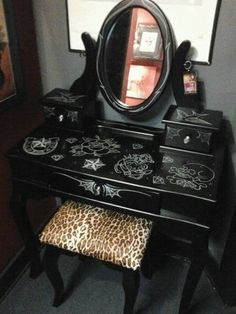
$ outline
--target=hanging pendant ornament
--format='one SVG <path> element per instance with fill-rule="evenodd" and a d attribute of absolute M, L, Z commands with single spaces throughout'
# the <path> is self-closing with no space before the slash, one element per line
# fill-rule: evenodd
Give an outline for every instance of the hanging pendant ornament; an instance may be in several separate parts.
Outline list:
<path fill-rule="evenodd" d="M 184 94 L 197 94 L 197 76 L 196 72 L 191 70 L 192 68 L 192 62 L 189 60 L 187 60 L 184 64 L 185 71 L 183 73 L 183 80 L 184 90 Z"/>

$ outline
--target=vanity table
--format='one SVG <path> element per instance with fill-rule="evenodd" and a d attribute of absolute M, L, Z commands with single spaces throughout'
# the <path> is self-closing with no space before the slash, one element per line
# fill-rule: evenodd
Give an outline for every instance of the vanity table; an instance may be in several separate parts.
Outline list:
<path fill-rule="evenodd" d="M 212 155 L 165 146 L 165 141 L 169 141 L 164 130 L 139 127 L 105 121 L 97 121 L 85 128 L 83 132 L 65 129 L 53 128 L 43 125 L 31 134 L 9 152 L 8 156 L 12 167 L 14 190 L 12 201 L 13 214 L 29 254 L 31 263 L 31 277 L 36 278 L 41 273 L 40 247 L 37 236 L 33 233 L 26 211 L 26 203 L 29 198 L 38 199 L 50 196 L 59 196 L 63 201 L 69 199 L 150 219 L 156 223 L 160 232 L 172 233 L 172 222 L 181 217 L 182 228 L 179 232 L 196 240 L 197 264 L 192 264 L 196 278 L 185 282 L 184 294 L 182 295 L 180 313 L 185 313 L 185 309 L 190 302 L 193 293 L 200 276 L 206 257 L 199 255 L 199 250 L 204 252 L 205 245 L 191 229 L 193 227 L 208 233 L 211 229 L 211 220 L 219 209 L 217 201 L 223 160 L 223 146 L 217 145 Z"/>
<path fill-rule="evenodd" d="M 31 198 L 38 199 L 49 196 L 58 196 L 64 200 L 70 199 L 114 210 L 144 217 L 156 221 L 163 216 L 176 217 L 210 230 L 213 216 L 219 208 L 218 193 L 223 162 L 224 148 L 220 141 L 221 112 L 209 110 L 200 110 L 184 107 L 171 106 L 163 119 L 163 128 L 157 128 L 98 119 L 95 114 L 96 100 L 67 90 L 55 89 L 44 97 L 41 102 L 45 115 L 45 123 L 35 130 L 7 154 L 12 168 L 12 178 L 14 185 L 12 200 L 13 214 L 30 256 L 32 277 L 36 277 L 41 271 L 38 239 L 34 234 L 26 212 L 26 201 Z M 125 0 L 118 4 L 111 12 L 102 26 L 98 42 L 97 73 L 100 89 L 106 101 L 121 114 L 134 115 L 139 114 L 158 104 L 158 100 L 167 82 L 170 72 L 173 53 L 172 35 L 168 22 L 163 13 L 153 2 L 140 0 L 130 1 Z M 135 24 L 137 32 L 154 34 L 154 39 L 160 37 L 154 44 L 154 52 L 142 48 L 143 43 L 136 40 L 133 51 L 129 48 L 135 37 L 132 30 Z M 117 34 L 120 34 L 122 25 L 131 25 L 130 30 L 119 43 L 121 47 L 116 56 L 120 62 L 116 63 L 109 57 L 117 44 Z M 145 72 L 150 79 L 148 88 L 143 88 L 138 78 L 134 80 L 133 73 L 140 74 L 141 69 L 143 79 Z M 135 83 L 141 90 L 135 89 L 131 83 Z"/>

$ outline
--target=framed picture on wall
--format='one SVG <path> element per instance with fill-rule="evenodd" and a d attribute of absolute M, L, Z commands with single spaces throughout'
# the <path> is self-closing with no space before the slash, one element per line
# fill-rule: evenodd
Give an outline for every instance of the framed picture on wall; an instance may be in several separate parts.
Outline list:
<path fill-rule="evenodd" d="M 2 111 L 9 108 L 17 103 L 19 99 L 22 92 L 22 85 L 20 65 L 17 49 L 17 40 L 14 25 L 12 10 L 10 3 L 10 1 L 0 0 L 0 111 Z"/>
<path fill-rule="evenodd" d="M 161 56 L 161 49 L 162 41 L 159 27 L 157 25 L 143 24 L 139 24 L 137 28 L 133 54 L 134 58 L 141 58 L 158 60 Z"/>

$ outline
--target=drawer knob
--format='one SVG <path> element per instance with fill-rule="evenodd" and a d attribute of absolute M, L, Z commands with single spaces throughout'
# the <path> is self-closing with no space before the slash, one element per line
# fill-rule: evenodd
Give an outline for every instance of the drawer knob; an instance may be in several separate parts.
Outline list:
<path fill-rule="evenodd" d="M 102 188 L 100 187 L 102 186 L 97 185 L 95 189 L 94 190 L 94 194 L 97 196 L 101 195 Z"/>
<path fill-rule="evenodd" d="M 184 139 L 183 141 L 185 145 L 186 144 L 187 144 L 191 142 L 191 138 L 188 134 Z"/>
<path fill-rule="evenodd" d="M 58 121 L 61 122 L 65 119 L 64 118 L 63 114 L 60 114 L 58 117 Z"/>

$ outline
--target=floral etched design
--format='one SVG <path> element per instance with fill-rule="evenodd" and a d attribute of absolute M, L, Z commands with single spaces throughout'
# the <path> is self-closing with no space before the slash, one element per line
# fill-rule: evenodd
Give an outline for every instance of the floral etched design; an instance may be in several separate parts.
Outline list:
<path fill-rule="evenodd" d="M 154 161 L 151 155 L 149 154 L 130 154 L 126 156 L 125 156 L 115 164 L 114 169 L 116 173 L 122 173 L 127 177 L 137 180 L 141 179 L 146 175 L 152 174 L 152 170 L 149 169 L 149 165 L 150 163 L 154 163 Z"/>
<path fill-rule="evenodd" d="M 80 144 L 72 146 L 70 152 L 71 152 L 73 156 L 77 156 L 92 155 L 98 157 L 109 154 L 115 153 L 119 153 L 120 144 L 116 144 L 118 143 L 112 138 L 105 139 L 101 139 L 97 134 L 94 138 L 83 137 L 83 142 Z"/>
<path fill-rule="evenodd" d="M 215 172 L 213 170 L 206 166 L 201 164 L 195 163 L 191 163 L 187 164 L 183 165 L 185 166 L 179 168 L 175 167 L 171 167 L 168 172 L 172 175 L 167 176 L 166 179 L 172 184 L 178 185 L 183 187 L 184 188 L 189 188 L 195 190 L 199 190 L 208 188 L 209 184 L 213 180 L 215 176 Z"/>

